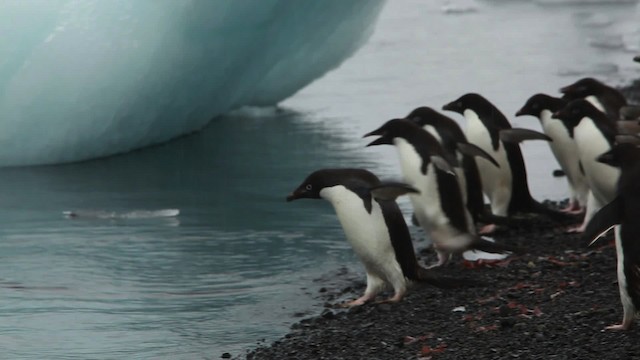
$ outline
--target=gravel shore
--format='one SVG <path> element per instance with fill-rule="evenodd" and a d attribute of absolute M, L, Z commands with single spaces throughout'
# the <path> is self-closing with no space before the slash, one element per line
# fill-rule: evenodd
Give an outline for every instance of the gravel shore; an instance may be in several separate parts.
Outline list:
<path fill-rule="evenodd" d="M 526 222 L 524 226 L 503 231 L 494 236 L 497 241 L 526 248 L 526 254 L 496 262 L 471 263 L 459 259 L 437 271 L 448 276 L 474 281 L 475 286 L 451 290 L 444 290 L 422 285 L 415 285 L 399 304 L 369 304 L 344 311 L 329 307 L 341 295 L 358 296 L 364 288 L 363 280 L 345 289 L 323 289 L 319 297 L 325 297 L 329 302 L 321 315 L 303 320 L 293 325 L 290 334 L 268 346 L 263 345 L 241 356 L 249 360 L 268 359 L 417 359 L 421 360 L 472 359 L 640 359 L 640 330 L 636 328 L 626 332 L 603 331 L 604 327 L 622 321 L 622 311 L 616 278 L 616 260 L 612 237 L 601 241 L 590 249 L 582 236 L 563 233 L 570 222 L 559 224 L 539 216 Z M 640 81 L 622 90 L 632 103 L 640 102 Z M 423 251 L 418 255 L 425 264 L 435 263 L 436 257 L 432 251 Z"/>

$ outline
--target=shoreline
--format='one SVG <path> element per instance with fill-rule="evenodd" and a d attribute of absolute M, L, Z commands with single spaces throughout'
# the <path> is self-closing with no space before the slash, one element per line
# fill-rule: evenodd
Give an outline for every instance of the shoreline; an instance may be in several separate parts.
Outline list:
<path fill-rule="evenodd" d="M 492 236 L 498 241 L 525 248 L 526 255 L 508 257 L 505 261 L 474 264 L 458 258 L 435 272 L 449 276 L 478 282 L 478 286 L 448 290 L 417 284 L 410 288 L 406 297 L 397 304 L 370 304 L 346 310 L 331 309 L 328 304 L 316 315 L 293 324 L 289 333 L 268 345 L 258 343 L 257 347 L 236 357 L 250 360 L 269 359 L 442 359 L 508 359 L 527 358 L 580 359 L 589 358 L 612 359 L 640 359 L 640 331 L 637 326 L 626 332 L 603 331 L 604 327 L 622 321 L 622 312 L 616 274 L 616 256 L 611 234 L 589 249 L 580 235 L 564 233 L 564 228 L 582 219 L 558 224 L 537 216 L 516 229 L 502 231 Z M 364 278 L 343 290 L 322 288 L 318 296 L 332 301 L 346 293 L 356 297 L 364 286 Z M 631 103 L 640 104 L 640 80 L 635 80 L 620 89 Z M 427 249 L 417 253 L 421 262 L 429 264 L 436 260 L 433 250 Z"/>

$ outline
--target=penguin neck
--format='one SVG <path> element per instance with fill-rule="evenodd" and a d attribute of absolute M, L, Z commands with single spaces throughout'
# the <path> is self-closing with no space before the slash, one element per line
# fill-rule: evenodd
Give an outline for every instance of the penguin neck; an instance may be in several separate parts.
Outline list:
<path fill-rule="evenodd" d="M 606 110 L 604 106 L 596 95 L 590 95 L 584 98 L 586 100 L 596 107 L 599 110 L 603 112 L 607 111 Z"/>
<path fill-rule="evenodd" d="M 433 137 L 437 139 L 439 143 L 442 143 L 442 139 L 439 133 L 435 127 L 432 125 L 428 124 L 423 126 L 423 129 L 430 133 Z"/>
<path fill-rule="evenodd" d="M 470 142 L 478 144 L 484 140 L 488 136 L 491 142 L 491 147 L 493 151 L 497 151 L 499 147 L 499 136 L 497 127 L 492 124 L 486 124 L 477 112 L 471 109 L 467 109 L 462 113 L 467 121 L 466 134 L 467 138 Z"/>
<path fill-rule="evenodd" d="M 557 131 L 563 131 L 559 129 L 563 129 L 566 134 L 562 134 L 568 136 L 569 136 L 569 130 L 566 126 L 564 122 L 559 119 L 552 118 L 553 112 L 548 109 L 543 109 L 540 114 L 540 119 L 542 127 L 545 133 L 554 139 L 554 136 L 560 135 Z"/>
<path fill-rule="evenodd" d="M 356 217 L 362 216 L 365 214 L 370 215 L 364 200 L 358 194 L 342 185 L 337 185 L 335 186 L 323 188 L 319 193 L 320 197 L 331 203 L 337 215 L 339 220 L 345 229 L 355 216 Z M 380 208 L 372 199 L 372 208 Z"/>
<path fill-rule="evenodd" d="M 414 146 L 407 139 L 401 138 L 394 138 L 394 144 L 397 148 L 402 172 L 407 180 L 415 185 L 421 175 L 421 170 L 423 162 L 425 161 Z"/>

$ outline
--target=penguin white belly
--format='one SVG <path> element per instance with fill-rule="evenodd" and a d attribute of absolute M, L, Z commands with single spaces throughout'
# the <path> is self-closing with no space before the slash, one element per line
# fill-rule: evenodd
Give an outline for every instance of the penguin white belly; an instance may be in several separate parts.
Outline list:
<path fill-rule="evenodd" d="M 596 161 L 597 157 L 610 149 L 610 145 L 590 118 L 584 118 L 580 122 L 574 129 L 574 133 L 581 163 L 582 163 L 588 184 L 596 200 L 603 205 L 611 201 L 615 196 L 616 185 L 620 174 L 620 169 Z"/>
<path fill-rule="evenodd" d="M 494 150 L 491 141 L 491 137 L 488 131 L 475 112 L 469 110 L 465 110 L 464 115 L 467 120 L 467 125 L 465 129 L 467 140 L 486 151 L 489 154 L 498 162 L 499 167 L 497 167 L 487 160 L 480 157 L 476 158 L 476 162 L 479 170 L 484 194 L 488 197 L 491 204 L 492 213 L 499 216 L 504 216 L 508 215 L 508 210 L 512 192 L 512 175 L 506 152 L 501 141 L 497 150 Z"/>
<path fill-rule="evenodd" d="M 586 177 L 582 174 L 579 164 L 579 157 L 576 143 L 574 139 L 570 137 L 569 132 L 560 120 L 551 118 L 552 112 L 548 110 L 543 110 L 541 116 L 541 120 L 543 131 L 553 140 L 549 144 L 552 152 L 556 158 L 559 164 L 566 174 L 572 196 L 583 206 L 587 203 L 589 188 Z"/>
<path fill-rule="evenodd" d="M 425 230 L 429 232 L 434 242 L 439 240 L 443 237 L 433 235 L 438 234 L 445 229 L 451 228 L 449 219 L 442 209 L 441 200 L 438 186 L 435 166 L 431 162 L 427 167 L 427 171 L 426 175 L 421 172 L 422 163 L 422 159 L 410 143 L 400 138 L 394 139 L 399 155 L 401 168 L 406 181 L 420 192 L 419 194 L 410 194 L 409 197 L 418 221 Z"/>
<path fill-rule="evenodd" d="M 384 280 L 392 283 L 402 272 L 400 265 L 397 261 L 386 223 L 381 209 L 376 201 L 372 199 L 372 213 L 367 212 L 362 199 L 354 193 L 341 185 L 330 187 L 320 190 L 320 196 L 331 203 L 342 226 L 347 240 L 360 260 L 364 265 L 368 273 L 372 274 Z"/>

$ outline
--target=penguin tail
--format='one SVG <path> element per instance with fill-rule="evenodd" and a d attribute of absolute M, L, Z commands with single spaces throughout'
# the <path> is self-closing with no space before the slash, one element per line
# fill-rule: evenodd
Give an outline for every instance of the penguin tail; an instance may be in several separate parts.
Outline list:
<path fill-rule="evenodd" d="M 507 253 L 522 254 L 526 251 L 519 247 L 506 244 L 493 242 L 478 236 L 476 236 L 472 242 L 470 248 L 474 250 L 478 250 L 483 251 L 489 253 L 501 253 L 499 254 Z"/>
<path fill-rule="evenodd" d="M 452 289 L 472 286 L 477 285 L 477 281 L 472 281 L 465 279 L 454 278 L 437 274 L 433 271 L 417 265 L 416 272 L 416 278 L 415 280 L 422 283 L 426 283 L 433 286 L 444 289 Z"/>

